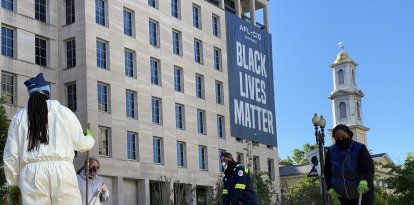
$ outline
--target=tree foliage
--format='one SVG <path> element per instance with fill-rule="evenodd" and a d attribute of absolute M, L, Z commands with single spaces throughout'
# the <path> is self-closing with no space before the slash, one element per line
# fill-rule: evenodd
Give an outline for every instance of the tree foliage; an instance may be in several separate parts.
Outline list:
<path fill-rule="evenodd" d="M 304 164 L 308 163 L 307 157 L 306 156 L 307 152 L 318 148 L 318 145 L 316 144 L 310 145 L 312 144 L 307 143 L 302 146 L 302 149 L 294 149 L 292 153 L 293 153 L 293 155 L 292 157 L 288 156 L 284 159 L 279 161 L 279 164 L 284 165 L 291 165 Z"/>
<path fill-rule="evenodd" d="M 5 101 L 4 97 L 0 97 L 0 201 L 5 203 L 3 204 L 18 204 L 20 192 L 17 186 L 10 187 L 6 187 L 6 180 L 4 171 L 3 156 L 4 149 L 7 139 L 7 134 L 8 130 L 9 122 L 8 118 L 6 114 L 6 111 L 3 105 Z"/>
<path fill-rule="evenodd" d="M 403 205 L 414 204 L 414 185 L 413 187 L 414 181 L 414 153 L 408 153 L 403 165 L 399 165 L 391 164 L 383 166 L 392 170 L 388 173 L 392 176 L 386 179 L 385 181 L 389 189 L 393 190 L 394 194 L 390 196 L 390 204 L 399 204 Z"/>
<path fill-rule="evenodd" d="M 282 200 L 283 204 L 296 205 L 301 205 L 305 204 L 310 205 L 318 205 L 323 204 L 322 201 L 322 197 L 319 178 L 315 177 L 303 177 L 305 178 L 300 179 L 297 184 L 291 187 L 286 187 L 282 189 Z"/>

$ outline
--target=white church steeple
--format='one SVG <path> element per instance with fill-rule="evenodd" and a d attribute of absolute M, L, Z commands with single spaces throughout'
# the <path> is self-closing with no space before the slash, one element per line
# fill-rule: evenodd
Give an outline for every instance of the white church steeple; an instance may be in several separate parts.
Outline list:
<path fill-rule="evenodd" d="M 339 124 L 344 124 L 350 127 L 354 134 L 353 139 L 367 145 L 366 132 L 370 129 L 363 125 L 362 105 L 361 98 L 365 96 L 361 90 L 357 89 L 356 82 L 356 67 L 358 64 L 351 59 L 346 51 L 342 42 L 338 44 L 342 50 L 338 54 L 336 60 L 331 65 L 333 76 L 333 88 L 334 88 L 329 97 L 332 102 L 332 110 L 334 127 Z"/>

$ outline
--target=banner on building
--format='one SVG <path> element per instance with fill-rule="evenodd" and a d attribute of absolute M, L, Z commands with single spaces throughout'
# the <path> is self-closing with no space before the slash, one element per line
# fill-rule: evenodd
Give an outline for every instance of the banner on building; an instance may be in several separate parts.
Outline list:
<path fill-rule="evenodd" d="M 231 136 L 241 138 L 273 146 L 277 146 L 276 133 L 276 124 L 275 111 L 273 73 L 272 60 L 272 48 L 271 35 L 265 31 L 242 19 L 229 12 L 226 12 L 227 50 L 228 72 L 229 92 L 230 118 Z"/>

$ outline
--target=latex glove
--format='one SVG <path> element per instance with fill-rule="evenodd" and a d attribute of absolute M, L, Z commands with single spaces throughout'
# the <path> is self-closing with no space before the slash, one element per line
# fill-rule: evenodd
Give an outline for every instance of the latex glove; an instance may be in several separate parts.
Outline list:
<path fill-rule="evenodd" d="M 100 186 L 100 191 L 102 192 L 106 192 L 107 188 L 105 184 L 102 184 L 101 188 Z"/>
<path fill-rule="evenodd" d="M 88 128 L 86 130 L 86 136 L 88 136 L 93 137 L 94 135 L 92 131 Z"/>
<path fill-rule="evenodd" d="M 332 188 L 331 187 L 328 191 L 329 201 L 330 199 L 331 205 L 340 205 L 340 203 L 339 199 L 340 195 Z"/>
<path fill-rule="evenodd" d="M 358 187 L 358 191 L 361 195 L 362 192 L 362 194 L 368 191 L 368 184 L 366 180 L 361 180 L 359 183 Z"/>

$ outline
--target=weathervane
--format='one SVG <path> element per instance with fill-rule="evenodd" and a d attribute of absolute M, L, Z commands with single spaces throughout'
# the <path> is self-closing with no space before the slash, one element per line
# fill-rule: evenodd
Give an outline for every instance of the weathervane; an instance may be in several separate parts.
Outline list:
<path fill-rule="evenodd" d="M 344 51 L 344 43 L 343 42 L 339 42 L 338 45 L 340 47 L 342 52 Z"/>

